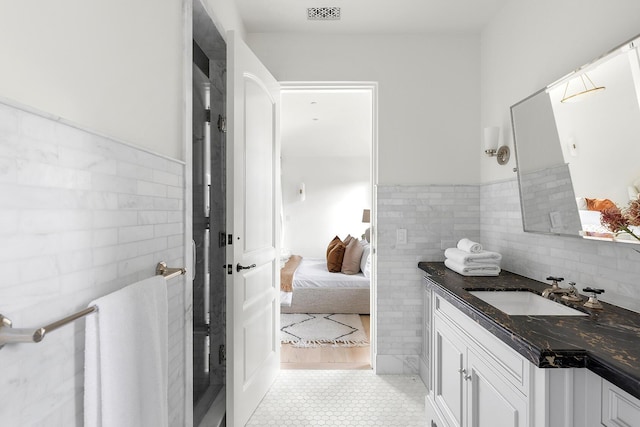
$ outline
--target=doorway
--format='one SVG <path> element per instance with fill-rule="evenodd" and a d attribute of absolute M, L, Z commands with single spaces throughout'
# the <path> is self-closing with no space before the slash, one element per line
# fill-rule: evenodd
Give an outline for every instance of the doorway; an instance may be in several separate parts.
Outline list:
<path fill-rule="evenodd" d="M 359 238 L 365 235 L 375 249 L 375 206 L 374 187 L 377 182 L 377 84 L 368 82 L 283 82 L 281 102 L 282 190 L 283 209 L 282 226 L 282 247 L 286 255 L 290 253 L 312 258 L 325 259 L 327 243 L 337 234 L 343 239 L 349 234 Z M 368 347 L 333 347 L 329 346 L 301 348 L 286 344 L 281 347 L 281 369 L 375 369 L 375 260 L 372 259 L 368 313 L 359 312 L 364 331 L 370 343 Z M 376 258 L 374 249 L 371 257 Z M 297 312 L 286 309 L 288 313 Z"/>
<path fill-rule="evenodd" d="M 226 343 L 225 270 L 220 267 L 226 262 L 226 239 L 226 183 L 225 122 L 224 118 L 226 99 L 226 47 L 225 43 L 199 0 L 193 0 L 192 126 L 192 227 L 194 264 L 193 281 L 193 425 L 198 426 L 204 417 L 220 420 L 215 422 L 208 421 L 208 425 L 219 425 L 224 418 L 224 397 L 226 372 L 225 347 Z M 219 408 L 217 415 L 212 413 L 211 408 Z"/>

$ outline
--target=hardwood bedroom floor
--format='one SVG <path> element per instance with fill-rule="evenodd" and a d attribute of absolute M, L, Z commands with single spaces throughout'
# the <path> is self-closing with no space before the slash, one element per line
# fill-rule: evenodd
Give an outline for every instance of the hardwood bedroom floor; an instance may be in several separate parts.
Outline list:
<path fill-rule="evenodd" d="M 356 347 L 327 347 L 305 348 L 297 348 L 290 344 L 283 344 L 281 348 L 281 369 L 336 370 L 344 370 L 371 369 L 370 360 L 370 346 Z M 370 341 L 370 315 L 360 315 L 361 320 L 368 340 Z"/>

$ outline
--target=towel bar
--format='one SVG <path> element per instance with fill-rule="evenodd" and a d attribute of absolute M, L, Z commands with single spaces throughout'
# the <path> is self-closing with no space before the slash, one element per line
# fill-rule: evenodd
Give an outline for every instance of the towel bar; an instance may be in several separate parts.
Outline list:
<path fill-rule="evenodd" d="M 92 306 L 65 317 L 45 326 L 36 329 L 30 328 L 13 328 L 11 320 L 0 313 L 0 350 L 5 344 L 22 343 L 38 343 L 44 338 L 46 334 L 74 321 L 98 310 L 97 306 Z M 156 267 L 156 275 L 161 275 L 168 280 L 177 276 L 186 274 L 186 268 L 168 268 L 165 262 L 159 262 Z"/>

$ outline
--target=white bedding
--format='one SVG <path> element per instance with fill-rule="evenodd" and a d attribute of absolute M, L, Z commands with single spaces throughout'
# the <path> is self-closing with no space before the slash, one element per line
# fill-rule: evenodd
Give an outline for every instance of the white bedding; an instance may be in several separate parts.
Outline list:
<path fill-rule="evenodd" d="M 362 272 L 354 275 L 348 275 L 341 273 L 330 273 L 327 268 L 326 259 L 303 258 L 300 264 L 296 270 L 293 277 L 293 288 L 294 292 L 288 292 L 280 291 L 280 304 L 286 306 L 291 306 L 293 294 L 296 289 L 308 289 L 312 288 L 319 289 L 333 289 L 337 288 L 348 289 L 368 289 L 370 286 L 370 279 L 365 277 Z"/>
<path fill-rule="evenodd" d="M 307 258 L 303 258 L 299 266 L 294 274 L 293 283 L 294 292 L 298 288 L 369 288 L 370 283 L 370 279 L 366 278 L 361 272 L 354 275 L 349 275 L 341 273 L 330 273 L 327 268 L 327 263 L 325 259 Z"/>

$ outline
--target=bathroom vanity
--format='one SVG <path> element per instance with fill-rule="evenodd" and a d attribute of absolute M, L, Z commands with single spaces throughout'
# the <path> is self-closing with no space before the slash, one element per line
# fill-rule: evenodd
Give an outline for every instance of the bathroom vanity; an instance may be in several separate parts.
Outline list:
<path fill-rule="evenodd" d="M 602 310 L 584 308 L 585 296 L 581 302 L 569 302 L 562 300 L 560 295 L 551 295 L 548 299 L 574 309 L 569 313 L 546 315 L 509 315 L 480 297 L 488 293 L 472 294 L 478 291 L 532 293 L 535 298 L 551 285 L 503 271 L 496 277 L 464 277 L 446 268 L 443 263 L 419 263 L 419 268 L 425 272 L 424 337 L 421 374 L 429 389 L 426 406 L 429 427 L 486 426 L 532 427 L 543 426 L 640 426 L 640 314 L 605 303 Z"/>

